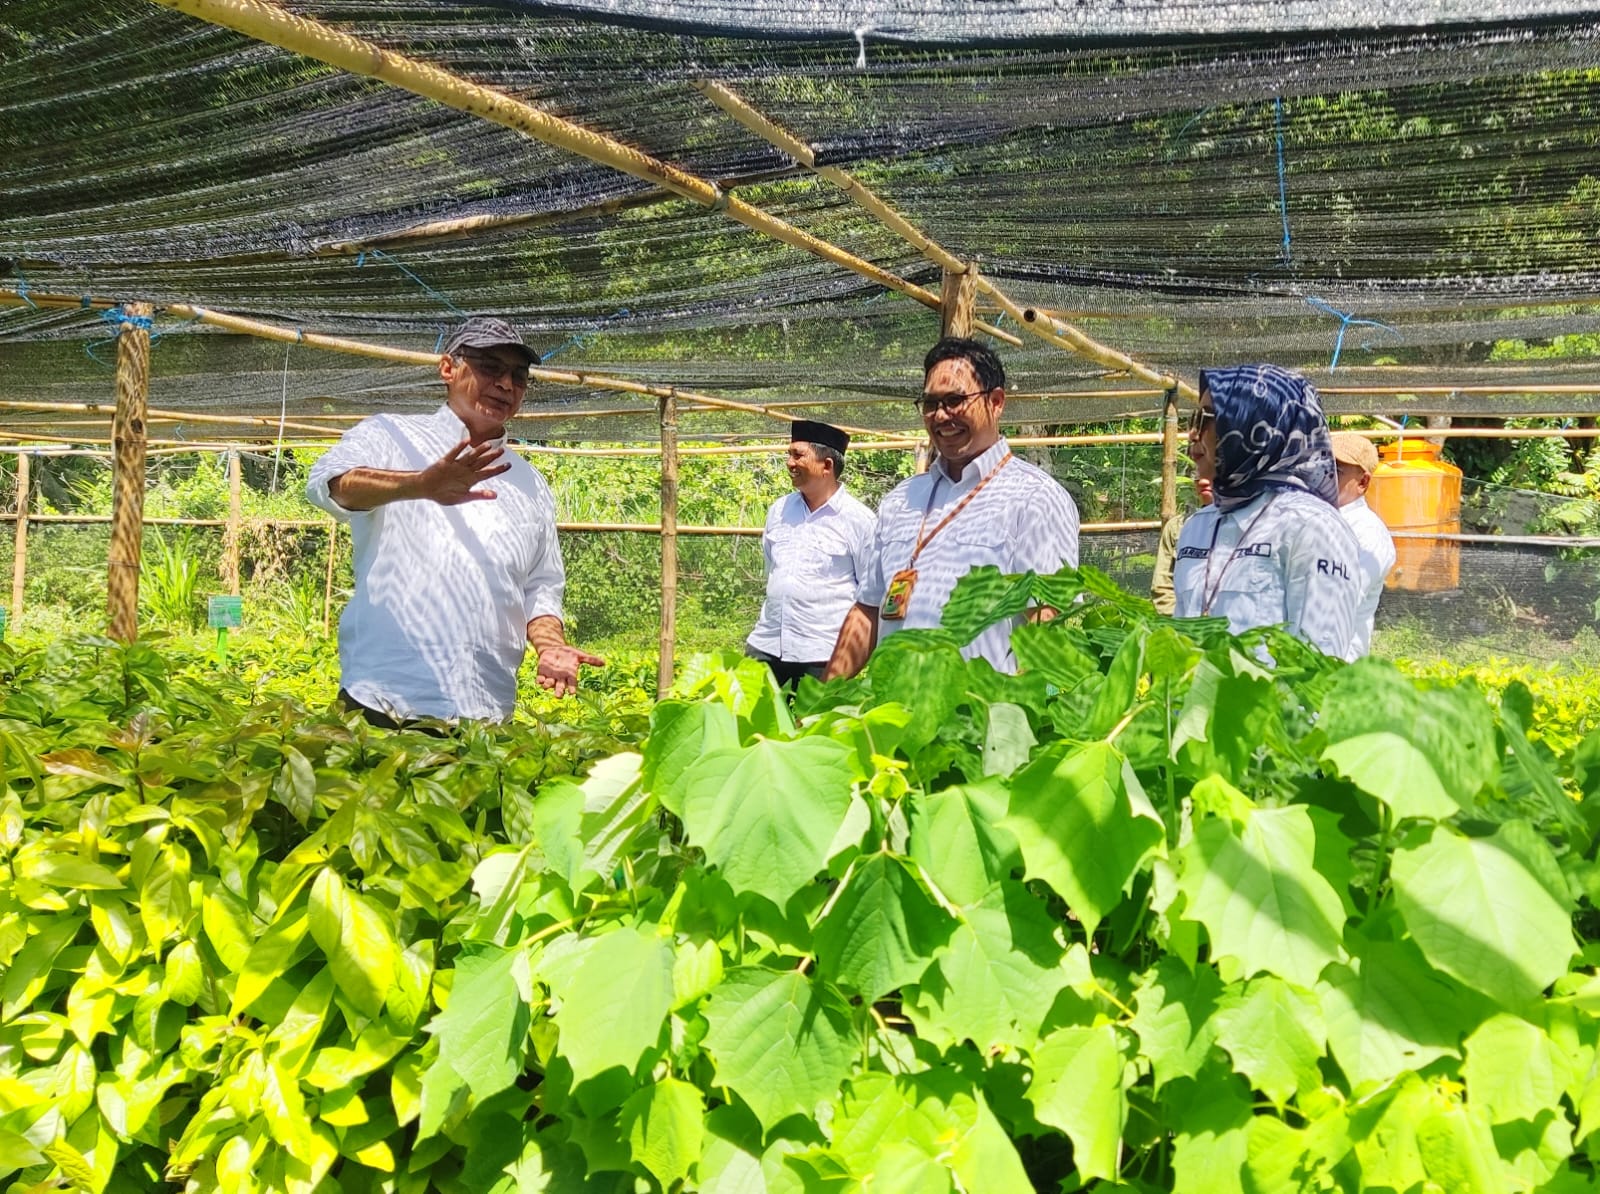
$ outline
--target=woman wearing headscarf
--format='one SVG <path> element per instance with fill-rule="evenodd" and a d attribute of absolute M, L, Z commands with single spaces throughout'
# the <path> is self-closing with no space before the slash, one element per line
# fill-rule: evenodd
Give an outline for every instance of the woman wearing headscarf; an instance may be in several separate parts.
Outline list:
<path fill-rule="evenodd" d="M 1362 589 L 1358 544 L 1337 511 L 1337 472 L 1327 424 L 1314 388 L 1300 375 L 1268 364 L 1203 371 L 1200 376 L 1200 401 L 1189 430 L 1189 446 L 1197 477 L 1212 480 L 1213 504 L 1191 516 L 1180 533 L 1174 576 L 1177 617 L 1214 616 L 1227 618 L 1233 633 L 1276 624 L 1327 654 L 1347 659 L 1353 649 L 1355 616 Z"/>

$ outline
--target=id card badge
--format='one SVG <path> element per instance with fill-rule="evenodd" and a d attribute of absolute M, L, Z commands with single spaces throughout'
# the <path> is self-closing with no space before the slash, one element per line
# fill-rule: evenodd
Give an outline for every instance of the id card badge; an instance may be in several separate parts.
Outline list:
<path fill-rule="evenodd" d="M 915 569 L 906 569 L 898 572 L 892 577 L 887 587 L 885 596 L 880 609 L 880 617 L 884 620 L 902 620 L 906 617 L 910 599 L 917 580 L 917 573 Z"/>

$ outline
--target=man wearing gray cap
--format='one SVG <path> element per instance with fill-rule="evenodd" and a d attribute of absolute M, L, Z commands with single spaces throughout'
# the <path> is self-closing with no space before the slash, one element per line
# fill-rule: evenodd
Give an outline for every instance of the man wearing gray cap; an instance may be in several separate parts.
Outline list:
<path fill-rule="evenodd" d="M 474 316 L 454 330 L 444 344 L 438 368 L 446 389 L 446 403 L 429 415 L 378 415 L 361 421 L 313 466 L 306 489 L 309 500 L 352 528 L 355 591 L 340 620 L 341 699 L 375 725 L 391 726 L 420 717 L 508 720 L 515 710 L 517 672 L 530 643 L 537 654 L 537 681 L 558 696 L 576 691 L 579 665 L 603 666 L 604 660 L 566 645 L 562 620 L 564 568 L 556 536 L 554 502 L 546 481 L 525 459 L 506 449 L 506 423 L 520 410 L 537 354 L 511 325 L 499 319 Z"/>
<path fill-rule="evenodd" d="M 1395 564 L 1396 553 L 1392 537 L 1387 527 L 1366 502 L 1365 496 L 1378 465 L 1378 454 L 1370 439 L 1354 432 L 1343 431 L 1332 434 L 1332 448 L 1337 468 L 1339 513 L 1356 536 L 1362 580 L 1361 598 L 1354 617 L 1354 630 L 1349 656 L 1352 661 L 1370 652 L 1376 612 L 1388 574 Z"/>

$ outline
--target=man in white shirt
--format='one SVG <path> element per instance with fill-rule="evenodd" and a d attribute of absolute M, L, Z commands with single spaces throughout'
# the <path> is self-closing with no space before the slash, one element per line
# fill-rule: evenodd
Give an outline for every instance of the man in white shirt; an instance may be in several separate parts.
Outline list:
<path fill-rule="evenodd" d="M 820 422 L 800 420 L 793 423 L 786 464 L 795 490 L 772 504 L 768 513 L 762 541 L 767 570 L 767 593 L 760 617 L 747 642 L 748 654 L 767 662 L 780 684 L 793 684 L 805 673 L 821 678 L 842 624 L 868 567 L 877 517 L 841 485 L 849 436 L 839 429 Z"/>
<path fill-rule="evenodd" d="M 1358 545 L 1364 587 L 1355 618 L 1355 632 L 1349 657 L 1352 661 L 1369 653 L 1376 612 L 1388 575 L 1395 563 L 1396 551 L 1389 529 L 1366 502 L 1365 497 L 1378 463 L 1378 454 L 1371 440 L 1354 432 L 1336 432 L 1331 439 L 1337 468 L 1339 512 L 1354 534 Z"/>
<path fill-rule="evenodd" d="M 1045 470 L 1013 456 L 998 427 L 1006 398 L 1004 368 L 994 351 L 978 341 L 951 337 L 940 340 L 927 355 L 922 397 L 915 401 L 937 455 L 932 469 L 897 486 L 880 505 L 874 548 L 868 571 L 841 631 L 826 672 L 827 678 L 856 675 L 880 640 L 899 629 L 939 627 L 945 605 L 958 580 L 974 567 L 991 564 L 1008 574 L 1031 570 L 1043 576 L 1077 564 L 1079 517 L 1070 495 Z M 1015 672 L 1017 664 L 1009 640 L 1021 617 L 988 627 L 962 649 L 967 658 L 984 658 L 1000 671 Z"/>
<path fill-rule="evenodd" d="M 1197 476 L 1212 480 L 1213 503 L 1190 516 L 1180 531 L 1174 577 L 1177 617 L 1225 617 L 1233 634 L 1276 624 L 1328 655 L 1346 658 L 1352 646 L 1354 616 L 1362 584 L 1356 541 L 1335 508 L 1336 472 L 1325 418 L 1313 386 L 1299 375 L 1269 364 L 1202 371 L 1200 402 L 1189 433 L 1189 449 Z"/>
<path fill-rule="evenodd" d="M 352 528 L 356 589 L 340 620 L 341 699 L 376 725 L 392 727 L 418 717 L 508 720 L 515 709 L 517 671 L 530 643 L 537 653 L 537 681 L 560 697 L 577 689 L 579 664 L 602 666 L 604 661 L 565 644 L 562 617 L 565 570 L 556 538 L 554 503 L 547 483 L 527 461 L 506 449 L 506 423 L 520 410 L 537 354 L 508 323 L 474 316 L 450 334 L 438 366 L 447 394 L 445 405 L 427 416 L 380 415 L 361 421 L 312 467 L 306 491 L 309 500 Z"/>

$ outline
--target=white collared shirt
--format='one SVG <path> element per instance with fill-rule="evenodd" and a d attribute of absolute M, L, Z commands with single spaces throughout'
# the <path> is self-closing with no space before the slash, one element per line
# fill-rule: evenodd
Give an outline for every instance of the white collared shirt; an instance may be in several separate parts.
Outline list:
<path fill-rule="evenodd" d="M 762 539 L 767 573 L 767 592 L 761 615 L 748 640 L 750 647 L 789 662 L 825 662 L 830 657 L 839 632 L 869 566 L 877 517 L 861 502 L 841 487 L 813 511 L 799 492 L 792 492 L 770 506 Z"/>
<path fill-rule="evenodd" d="M 1043 469 L 1014 457 L 928 545 L 916 559 L 917 579 L 904 620 L 878 620 L 879 641 L 901 628 L 939 627 L 945 605 L 958 580 L 974 567 L 995 564 L 1006 575 L 1030 570 L 1044 576 L 1078 564 L 1079 514 L 1070 494 Z M 1003 437 L 952 479 L 939 459 L 927 473 L 907 479 L 887 495 L 880 506 L 874 555 L 856 600 L 880 609 L 891 578 L 908 567 L 925 518 L 929 531 L 1000 464 L 1010 449 Z M 1009 642 L 1021 616 L 987 628 L 962 650 L 966 658 L 986 658 L 997 670 L 1014 672 L 1017 665 Z"/>
<path fill-rule="evenodd" d="M 1215 616 L 1228 618 L 1231 632 L 1284 624 L 1290 633 L 1330 655 L 1346 658 L 1354 639 L 1354 622 L 1363 584 L 1356 539 L 1332 504 L 1313 494 L 1296 490 L 1271 490 L 1239 508 L 1222 514 L 1215 505 L 1201 508 L 1185 522 L 1179 536 L 1174 582 L 1177 617 Z M 1212 594 L 1209 611 L 1205 610 L 1207 594 Z"/>
<path fill-rule="evenodd" d="M 356 588 L 340 619 L 339 648 L 342 686 L 361 704 L 401 717 L 509 719 L 515 708 L 517 671 L 525 654 L 527 623 L 542 615 L 561 617 L 565 575 L 556 535 L 554 501 L 545 479 L 524 459 L 508 449 L 502 459 L 511 469 L 482 485 L 498 496 L 448 507 L 429 500 L 394 501 L 369 511 L 347 511 L 329 496 L 329 482 L 356 467 L 416 472 L 436 462 L 469 435 L 461 420 L 446 405 L 429 416 L 379 415 L 361 421 L 313 466 L 306 488 L 307 499 L 351 527 Z"/>
<path fill-rule="evenodd" d="M 1349 657 L 1352 661 L 1370 652 L 1375 616 L 1387 577 L 1396 562 L 1396 551 L 1392 536 L 1383 521 L 1366 503 L 1363 496 L 1339 508 L 1340 513 L 1356 538 L 1365 586 L 1356 614 L 1354 639 Z"/>

